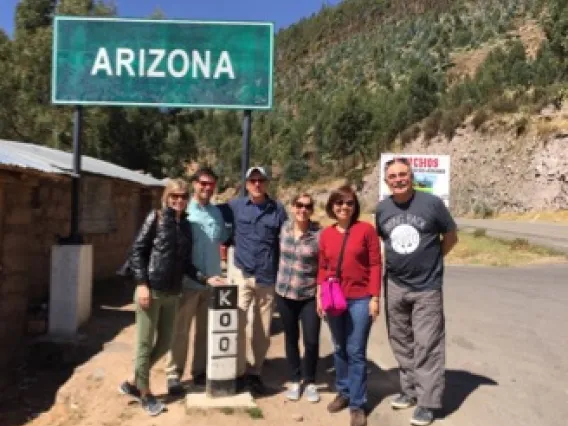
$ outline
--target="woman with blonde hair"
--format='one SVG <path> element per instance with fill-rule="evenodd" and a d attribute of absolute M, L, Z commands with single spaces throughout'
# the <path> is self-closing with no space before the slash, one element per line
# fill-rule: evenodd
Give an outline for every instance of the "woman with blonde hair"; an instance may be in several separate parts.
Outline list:
<path fill-rule="evenodd" d="M 120 392 L 137 399 L 148 413 L 153 416 L 160 414 L 166 407 L 154 397 L 150 390 L 149 381 L 150 369 L 169 350 L 173 333 L 178 301 L 182 290 L 182 278 L 185 273 L 197 282 L 214 285 L 224 283 L 220 277 L 208 277 L 196 269 L 192 262 L 192 242 L 191 227 L 186 217 L 186 212 L 189 196 L 189 185 L 183 179 L 171 179 L 167 183 L 162 196 L 162 209 L 149 212 L 135 240 L 129 259 L 129 267 L 134 277 L 136 284 L 134 299 L 136 307 L 136 322 L 137 339 L 134 378 L 133 382 L 125 381 L 119 387 Z"/>

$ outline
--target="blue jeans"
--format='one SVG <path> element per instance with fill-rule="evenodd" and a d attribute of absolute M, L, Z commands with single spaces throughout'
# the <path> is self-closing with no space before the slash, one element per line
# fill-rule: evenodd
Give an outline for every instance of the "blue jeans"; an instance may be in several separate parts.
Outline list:
<path fill-rule="evenodd" d="M 332 336 L 335 349 L 334 354 L 334 361 L 336 377 L 335 383 L 337 392 L 349 399 L 349 408 L 364 408 L 367 401 L 367 360 L 366 353 L 369 334 L 372 322 L 369 316 L 369 297 L 358 299 L 348 299 L 347 304 L 347 310 L 340 316 L 327 316 L 328 322 Z"/>

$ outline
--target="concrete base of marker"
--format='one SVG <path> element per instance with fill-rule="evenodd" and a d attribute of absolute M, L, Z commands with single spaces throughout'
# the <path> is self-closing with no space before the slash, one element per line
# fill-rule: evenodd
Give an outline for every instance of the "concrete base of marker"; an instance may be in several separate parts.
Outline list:
<path fill-rule="evenodd" d="M 249 392 L 244 392 L 238 394 L 220 397 L 211 397 L 204 393 L 190 393 L 186 395 L 186 409 L 188 412 L 197 411 L 219 410 L 230 409 L 238 411 L 244 411 L 257 408 L 257 404 L 252 396 Z"/>
<path fill-rule="evenodd" d="M 93 267 L 93 254 L 92 245 L 56 245 L 52 247 L 51 260 L 49 315 L 49 334 L 57 336 L 70 338 L 76 334 L 80 326 L 88 320 L 91 314 Z"/>

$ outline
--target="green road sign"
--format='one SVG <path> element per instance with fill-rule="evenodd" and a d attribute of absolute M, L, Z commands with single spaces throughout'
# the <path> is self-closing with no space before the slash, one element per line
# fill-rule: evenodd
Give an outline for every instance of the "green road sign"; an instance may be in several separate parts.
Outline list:
<path fill-rule="evenodd" d="M 268 109 L 272 108 L 274 32 L 272 23 L 127 19 L 56 16 L 54 24 L 52 79 L 52 103 L 58 104 L 214 108 L 225 109 Z"/>

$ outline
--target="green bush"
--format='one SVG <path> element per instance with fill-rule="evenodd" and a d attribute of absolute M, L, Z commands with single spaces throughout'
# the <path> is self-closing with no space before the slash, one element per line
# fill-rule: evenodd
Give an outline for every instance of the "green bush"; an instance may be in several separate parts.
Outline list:
<path fill-rule="evenodd" d="M 461 117 L 457 113 L 457 111 L 445 111 L 441 118 L 440 125 L 440 129 L 447 139 L 451 140 L 455 134 L 456 129 L 458 128 L 462 121 Z"/>
<path fill-rule="evenodd" d="M 420 132 L 420 127 L 417 125 L 413 125 L 401 132 L 400 137 L 401 142 L 403 146 L 406 145 L 411 142 L 418 137 L 418 136 Z"/>
<path fill-rule="evenodd" d="M 422 129 L 424 133 L 424 137 L 427 141 L 437 135 L 439 131 L 442 118 L 442 112 L 439 110 L 437 110 L 425 119 L 422 125 Z"/>
<path fill-rule="evenodd" d="M 477 130 L 489 119 L 489 115 L 485 109 L 481 109 L 477 111 L 473 117 L 471 122 L 475 130 Z"/>
<path fill-rule="evenodd" d="M 518 111 L 518 104 L 514 100 L 509 98 L 505 96 L 501 96 L 496 99 L 490 102 L 490 107 L 494 112 L 499 113 L 512 113 Z"/>

